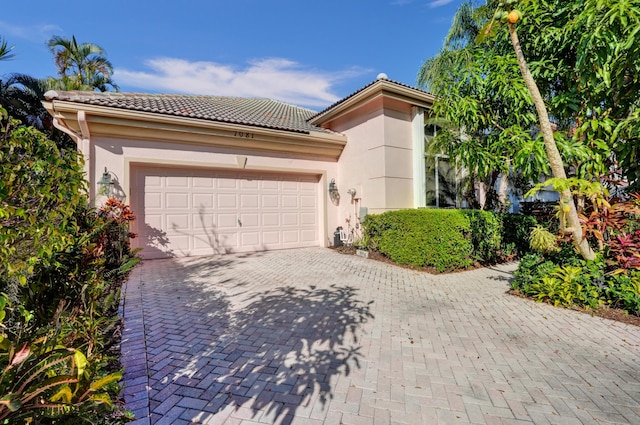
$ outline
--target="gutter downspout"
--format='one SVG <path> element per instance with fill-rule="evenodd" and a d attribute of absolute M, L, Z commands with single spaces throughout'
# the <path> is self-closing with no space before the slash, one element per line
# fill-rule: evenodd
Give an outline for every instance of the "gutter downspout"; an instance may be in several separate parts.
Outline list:
<path fill-rule="evenodd" d="M 93 200 L 95 197 L 95 191 L 91 176 L 93 171 L 91 149 L 90 134 L 85 111 L 77 111 L 77 119 L 80 129 L 80 135 L 72 130 L 59 121 L 55 116 L 55 101 L 51 101 L 51 107 L 53 111 L 53 126 L 71 137 L 76 143 L 77 149 L 82 155 L 84 160 L 83 169 L 85 177 L 89 183 L 89 199 Z"/>

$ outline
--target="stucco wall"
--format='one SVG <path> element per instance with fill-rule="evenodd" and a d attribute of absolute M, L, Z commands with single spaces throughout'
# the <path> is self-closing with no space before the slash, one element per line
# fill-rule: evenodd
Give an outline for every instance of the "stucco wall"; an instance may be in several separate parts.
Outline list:
<path fill-rule="evenodd" d="M 341 201 L 339 212 L 344 227 L 346 218 L 350 218 L 352 226 L 361 206 L 367 208 L 368 213 L 380 213 L 392 209 L 413 208 L 412 131 L 410 111 L 399 111 L 388 107 L 381 99 L 377 99 L 364 107 L 343 116 L 331 123 L 332 129 L 348 136 L 348 142 L 339 160 L 337 182 L 340 189 Z M 355 188 L 357 192 L 354 201 L 347 193 L 348 188 Z"/>
<path fill-rule="evenodd" d="M 93 193 L 98 193 L 97 184 L 106 166 L 116 182 L 115 186 L 116 192 L 128 202 L 130 197 L 130 166 L 137 163 L 158 164 L 180 167 L 198 167 L 235 170 L 240 170 L 246 156 L 246 170 L 255 170 L 317 175 L 319 179 L 318 203 L 320 207 L 319 216 L 321 227 L 319 234 L 325 236 L 321 242 L 326 247 L 333 239 L 333 231 L 338 225 L 337 207 L 333 206 L 328 198 L 327 185 L 332 178 L 338 180 L 337 171 L 337 163 L 328 161 L 317 161 L 267 153 L 259 153 L 241 149 L 229 149 L 189 144 L 102 138 L 92 138 L 90 167 L 94 182 Z M 104 197 L 97 195 L 95 201 L 97 205 L 104 201 Z"/>

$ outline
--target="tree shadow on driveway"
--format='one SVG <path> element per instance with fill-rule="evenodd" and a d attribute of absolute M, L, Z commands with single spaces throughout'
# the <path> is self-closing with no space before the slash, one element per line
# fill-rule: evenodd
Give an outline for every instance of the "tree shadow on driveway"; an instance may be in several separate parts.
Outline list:
<path fill-rule="evenodd" d="M 203 423 L 215 416 L 216 422 L 232 415 L 236 418 L 290 424 L 294 417 L 324 417 L 338 380 L 361 367 L 360 327 L 373 317 L 369 305 L 359 300 L 357 289 L 346 285 L 293 285 L 289 279 L 277 286 L 275 281 L 256 286 L 255 281 L 261 272 L 255 268 L 247 271 L 225 272 L 237 268 L 246 260 L 237 255 L 223 265 L 205 262 L 185 264 L 180 272 L 184 278 L 179 284 L 161 279 L 145 298 L 145 316 L 149 371 L 151 423 L 173 418 Z"/>

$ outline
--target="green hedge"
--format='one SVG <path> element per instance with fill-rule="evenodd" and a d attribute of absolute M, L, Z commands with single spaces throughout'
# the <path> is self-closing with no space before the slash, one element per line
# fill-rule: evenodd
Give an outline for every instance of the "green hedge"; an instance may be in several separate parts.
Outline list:
<path fill-rule="evenodd" d="M 529 244 L 529 236 L 531 232 L 531 228 L 535 227 L 538 223 L 536 219 L 532 216 L 519 214 L 502 214 L 500 217 L 502 224 L 502 239 L 503 251 L 515 254 L 519 259 L 532 251 Z"/>
<path fill-rule="evenodd" d="M 368 215 L 363 224 L 365 233 L 364 240 L 367 248 L 381 253 L 395 262 L 416 267 L 434 267 L 441 272 L 467 268 L 475 261 L 484 264 L 490 264 L 524 255 L 530 251 L 528 239 L 530 228 L 536 224 L 535 218 L 529 216 L 510 214 L 496 214 L 490 211 L 443 209 L 396 210 L 377 215 Z"/>
<path fill-rule="evenodd" d="M 490 211 L 476 210 L 460 210 L 469 219 L 471 234 L 471 240 L 474 249 L 473 254 L 474 259 L 482 263 L 495 263 L 501 258 L 502 248 L 502 222 L 499 216 Z"/>
<path fill-rule="evenodd" d="M 363 224 L 368 242 L 368 247 L 378 251 L 398 264 L 409 265 L 416 267 L 434 267 L 440 272 L 466 268 L 472 265 L 473 246 L 471 240 L 471 228 L 469 218 L 459 210 L 448 210 L 423 209 L 419 210 L 408 210 L 392 211 L 377 215 L 368 215 Z"/>

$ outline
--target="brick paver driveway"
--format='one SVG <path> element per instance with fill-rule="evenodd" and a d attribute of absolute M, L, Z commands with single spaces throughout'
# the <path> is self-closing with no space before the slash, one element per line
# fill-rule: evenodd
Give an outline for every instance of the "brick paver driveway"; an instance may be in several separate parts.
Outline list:
<path fill-rule="evenodd" d="M 122 347 L 125 370 L 125 400 L 140 420 L 136 423 L 283 424 L 581 424 L 621 423 L 640 424 L 640 332 L 638 328 L 505 295 L 514 265 L 436 276 L 319 248 L 241 255 L 148 261 L 133 272 L 127 287 L 124 307 L 125 325 Z"/>

